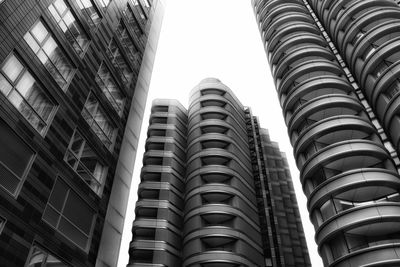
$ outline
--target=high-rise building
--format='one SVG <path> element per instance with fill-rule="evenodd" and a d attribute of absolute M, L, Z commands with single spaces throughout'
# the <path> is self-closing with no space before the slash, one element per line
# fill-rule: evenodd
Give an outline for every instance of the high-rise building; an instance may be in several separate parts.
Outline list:
<path fill-rule="evenodd" d="M 264 129 L 260 129 L 257 118 L 252 115 L 249 108 L 244 107 L 228 87 L 215 78 L 209 78 L 204 80 L 191 91 L 188 111 L 177 100 L 155 100 L 152 107 L 148 130 L 136 208 L 136 217 L 132 227 L 133 237 L 129 251 L 130 257 L 128 266 L 198 266 L 209 267 L 220 266 L 311 266 L 293 187 L 285 156 L 279 150 L 277 144 L 269 140 L 268 132 Z"/>
<path fill-rule="evenodd" d="M 398 172 L 399 160 L 397 155 L 400 151 L 400 107 L 399 102 L 400 96 L 399 69 L 400 8 L 394 0 L 363 1 L 359 0 L 341 1 L 321 0 L 253 0 L 252 2 L 267 56 L 270 64 L 283 114 L 287 125 L 304 192 L 307 197 L 310 217 L 316 231 L 315 239 L 319 247 L 319 252 L 326 266 L 400 266 L 400 198 L 399 193 L 400 181 Z"/>
<path fill-rule="evenodd" d="M 25 1 L 2 0 L 0 6 L 0 266 L 116 266 L 137 144 L 163 12 L 163 0 L 29 0 Z"/>

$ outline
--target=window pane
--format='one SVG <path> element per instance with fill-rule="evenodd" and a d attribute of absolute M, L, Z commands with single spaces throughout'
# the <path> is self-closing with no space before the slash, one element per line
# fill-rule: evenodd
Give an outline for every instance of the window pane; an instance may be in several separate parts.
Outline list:
<path fill-rule="evenodd" d="M 25 266 L 28 267 L 58 267 L 65 267 L 70 266 L 65 264 L 61 261 L 61 260 L 50 254 L 46 251 L 43 249 L 38 247 L 35 244 L 31 250 L 30 257 L 27 262 Z"/>
<path fill-rule="evenodd" d="M 11 194 L 15 193 L 21 181 L 24 177 L 27 168 L 34 154 L 32 150 L 14 133 L 4 121 L 0 120 L 0 145 L 1 149 L 0 158 L 0 185 L 10 192 Z"/>
<path fill-rule="evenodd" d="M 124 102 L 124 98 L 121 92 L 116 83 L 112 77 L 111 74 L 106 66 L 105 66 L 103 62 L 96 77 L 96 81 L 111 104 L 120 116 L 122 113 Z"/>
<path fill-rule="evenodd" d="M 83 138 L 76 131 L 75 134 L 79 139 L 72 138 L 71 143 L 66 153 L 65 160 L 76 172 L 91 188 L 94 191 L 98 194 L 100 194 L 101 184 L 104 176 L 105 176 L 107 169 L 106 167 L 99 163 L 99 159 L 97 155 L 91 148 Z M 72 149 L 76 149 L 76 153 L 80 153 L 73 157 L 72 153 Z"/>
<path fill-rule="evenodd" d="M 1 150 L 0 157 L 0 161 L 18 176 L 21 178 L 34 153 L 1 119 L 0 121 L 0 144 Z"/>
<path fill-rule="evenodd" d="M 30 73 L 26 72 L 25 72 L 17 84 L 16 87 L 21 95 L 21 96 L 25 97 L 29 95 L 31 90 L 33 89 L 33 85 L 35 81 L 35 80 Z"/>
<path fill-rule="evenodd" d="M 66 4 L 64 0 L 57 0 L 49 6 L 49 9 L 54 18 L 57 22 L 62 31 L 64 32 L 67 39 L 70 44 L 80 56 L 83 55 L 84 51 L 88 45 L 88 38 L 78 23 Z M 78 0 L 78 4 L 80 7 L 82 6 Z"/>
<path fill-rule="evenodd" d="M 49 201 L 51 204 L 57 211 L 61 212 L 64 205 L 64 203 L 68 190 L 68 186 L 64 183 L 59 181 L 54 184 L 54 185 Z"/>
<path fill-rule="evenodd" d="M 68 267 L 70 266 L 65 264 L 55 257 L 53 255 L 49 254 L 47 258 L 46 264 L 47 263 L 46 267 Z"/>
<path fill-rule="evenodd" d="M 32 29 L 31 32 L 33 36 L 38 42 L 39 44 L 42 43 L 48 34 L 48 32 L 43 24 L 39 21 Z"/>
<path fill-rule="evenodd" d="M 87 146 L 86 146 L 84 150 L 80 159 L 80 162 L 91 172 L 89 173 L 93 173 L 97 164 L 97 160 L 92 149 Z"/>
<path fill-rule="evenodd" d="M 35 42 L 30 33 L 25 34 L 24 38 L 25 40 L 38 57 L 39 59 L 57 82 L 61 88 L 64 88 L 68 81 L 72 75 L 73 69 L 72 65 L 61 49 L 55 41 L 53 37 L 49 36 L 49 33 L 46 31 L 47 36 L 43 37 L 43 41 L 39 41 L 37 37 Z M 35 37 L 38 33 L 34 32 L 43 32 L 42 28 L 45 29 L 43 24 L 39 21 L 33 28 L 31 32 Z"/>
<path fill-rule="evenodd" d="M 73 137 L 72 144 L 71 143 L 70 149 L 75 155 L 79 157 L 84 145 L 84 140 L 81 135 L 77 132 L 75 132 Z"/>
<path fill-rule="evenodd" d="M 57 45 L 53 38 L 52 39 L 51 37 L 47 39 L 43 46 L 43 49 L 47 56 L 51 57 L 55 51 L 55 50 L 57 47 Z"/>
<path fill-rule="evenodd" d="M 8 95 L 12 88 L 12 86 L 1 73 L 0 75 L 0 91 L 6 96 Z"/>
<path fill-rule="evenodd" d="M 90 0 L 77 0 L 77 3 L 80 8 L 84 14 L 87 19 L 87 20 L 90 25 L 91 26 L 95 26 L 100 23 L 100 17 L 97 11 L 93 5 L 92 4 Z"/>
<path fill-rule="evenodd" d="M 90 207 L 74 192 L 70 191 L 70 192 L 65 208 L 63 212 L 63 216 L 68 218 L 72 223 L 87 235 L 90 234 L 93 218 L 94 215 Z"/>
<path fill-rule="evenodd" d="M 79 197 L 77 193 L 70 188 L 67 184 L 60 179 L 57 179 L 54 185 L 52 192 L 52 197 L 50 198 L 44 214 L 43 219 L 54 227 L 60 232 L 77 245 L 83 249 L 86 250 L 88 240 L 93 228 L 93 224 L 92 224 L 95 213 L 86 202 Z M 65 204 L 59 216 L 50 206 L 60 206 L 56 203 L 54 201 Z M 56 223 L 58 217 L 61 219 Z M 57 196 L 57 198 L 53 197 L 53 196 Z"/>
<path fill-rule="evenodd" d="M 19 60 L 13 55 L 9 57 L 9 58 L 5 63 L 2 68 L 2 70 L 7 77 L 13 82 L 14 82 L 23 69 L 23 65 L 19 62 Z"/>
<path fill-rule="evenodd" d="M 87 243 L 88 241 L 88 237 L 86 236 L 81 232 L 74 226 L 64 218 L 61 218 L 58 230 L 62 233 L 69 239 L 75 243 L 77 245 L 84 250 L 86 250 Z"/>
<path fill-rule="evenodd" d="M 6 95 L 8 99 L 30 123 L 39 133 L 43 134 L 46 127 L 50 119 L 55 106 L 50 99 L 39 86 L 29 71 L 24 68 L 16 57 L 12 55 L 3 66 L 2 70 L 6 70 L 12 77 L 16 76 L 12 84 L 6 80 L 4 76 L 0 73 L 0 91 Z M 20 68 L 18 75 L 13 74 L 9 71 L 9 66 L 14 64 L 16 62 L 19 70 Z M 14 62 L 11 65 L 10 62 Z"/>
<path fill-rule="evenodd" d="M 0 163 L 0 176 L 1 178 L 0 185 L 5 189 L 12 194 L 14 194 L 16 191 L 20 182 L 20 180 L 15 174 L 10 171 L 11 170 L 1 162 Z"/>
<path fill-rule="evenodd" d="M 69 62 L 65 55 L 61 50 L 59 47 L 57 47 L 50 56 L 50 59 L 52 62 L 56 67 L 59 72 L 65 80 L 69 80 L 70 77 L 72 73 L 73 69 L 72 65 Z"/>
<path fill-rule="evenodd" d="M 59 13 L 53 5 L 50 5 L 48 8 L 51 14 L 56 21 L 58 24 L 61 19 L 61 17 Z"/>
<path fill-rule="evenodd" d="M 30 47 L 34 52 L 34 53 L 38 53 L 38 52 L 40 49 L 40 47 L 37 42 L 30 33 L 27 33 L 24 37 L 24 39 Z"/>
<path fill-rule="evenodd" d="M 54 209 L 48 205 L 47 205 L 43 214 L 43 220 L 45 221 L 54 227 L 57 227 L 60 216 L 60 214 Z"/>
<path fill-rule="evenodd" d="M 66 9 L 67 9 L 67 6 L 65 4 L 63 0 L 56 0 L 55 2 L 54 0 L 54 5 L 59 13 L 59 14 L 63 14 Z"/>
<path fill-rule="evenodd" d="M 65 157 L 65 161 L 74 169 L 76 168 L 76 163 L 77 165 L 78 159 L 69 151 L 68 150 Z"/>
<path fill-rule="evenodd" d="M 45 94 L 37 88 L 37 84 L 35 83 L 32 88 L 33 88 L 30 92 L 30 94 L 26 96 L 26 100 L 39 115 L 40 115 L 41 119 L 46 121 L 49 119 L 54 106 Z"/>
<path fill-rule="evenodd" d="M 100 5 L 103 7 L 107 7 L 110 1 L 108 0 L 100 0 Z"/>
<path fill-rule="evenodd" d="M 38 267 L 42 266 L 42 263 L 44 263 L 46 258 L 46 254 L 44 253 L 36 247 L 34 247 L 27 264 L 28 267 Z"/>
<path fill-rule="evenodd" d="M 111 148 L 114 137 L 115 129 L 109 118 L 100 106 L 96 98 L 91 94 L 90 94 L 83 110 L 82 113 L 83 116 L 89 125 L 95 133 L 105 145 L 109 148 Z"/>

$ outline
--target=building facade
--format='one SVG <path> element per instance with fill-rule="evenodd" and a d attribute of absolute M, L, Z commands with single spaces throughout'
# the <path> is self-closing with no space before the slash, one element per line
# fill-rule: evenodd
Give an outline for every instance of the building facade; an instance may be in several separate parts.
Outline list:
<path fill-rule="evenodd" d="M 215 78 L 207 78 L 192 90 L 188 110 L 175 100 L 155 100 L 153 104 L 148 132 L 135 213 L 136 217 L 132 227 L 133 237 L 129 250 L 130 258 L 127 266 L 194 266 L 310 266 L 310 262 L 289 171 L 284 157 L 275 143 L 271 142 L 266 131 L 259 128 L 257 118 L 251 115 L 251 111 L 244 107 L 228 87 Z"/>
<path fill-rule="evenodd" d="M 132 0 L 58 0 L 22 1 L 2 0 L 0 4 L 0 156 L 0 266 L 116 266 L 134 159 L 152 67 L 162 16 L 163 6 L 162 1 Z"/>
<path fill-rule="evenodd" d="M 256 18 L 260 30 L 293 148 L 304 192 L 307 197 L 310 217 L 316 231 L 315 238 L 325 266 L 396 266 L 400 265 L 399 212 L 399 152 L 399 106 L 398 66 L 400 57 L 397 44 L 400 32 L 397 26 L 400 16 L 400 9 L 396 2 L 387 0 L 375 1 L 330 1 L 296 0 L 285 1 L 273 0 L 252 0 Z"/>

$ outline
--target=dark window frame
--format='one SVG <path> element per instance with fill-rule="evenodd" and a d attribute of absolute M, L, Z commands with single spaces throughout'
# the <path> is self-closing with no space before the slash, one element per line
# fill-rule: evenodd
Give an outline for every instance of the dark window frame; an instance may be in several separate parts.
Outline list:
<path fill-rule="evenodd" d="M 1 93 L 8 101 L 28 123 L 31 127 L 44 138 L 54 118 L 58 108 L 58 104 L 49 92 L 45 88 L 40 81 L 32 71 L 30 67 L 26 63 L 15 51 L 12 51 L 0 65 L 0 75 L 4 77 L 5 79 L 12 87 L 7 96 L 3 93 Z M 39 89 L 38 90 L 46 96 L 51 104 L 53 104 L 53 107 L 48 116 L 47 120 L 43 119 L 42 117 L 22 95 L 16 87 L 25 74 L 26 73 L 32 76 Z M 30 107 L 34 115 L 38 117 L 41 121 L 45 125 L 42 130 L 37 129 L 23 113 L 9 100 L 8 95 L 12 93 L 12 91 L 16 91 L 21 97 L 24 101 L 24 103 Z M 13 55 L 23 67 L 14 82 L 8 76 L 2 69 L 4 66 Z"/>
<path fill-rule="evenodd" d="M 56 26 L 65 37 L 70 45 L 71 45 L 73 49 L 80 58 L 84 57 L 91 43 L 91 39 L 89 35 L 85 29 L 84 28 L 70 4 L 66 0 L 62 0 L 65 6 L 66 6 L 66 9 L 61 15 L 55 6 L 55 2 L 58 0 L 52 0 L 52 1 L 47 8 L 49 12 L 49 18 L 50 16 L 57 26 Z M 65 25 L 64 19 L 66 15 L 69 11 L 70 12 L 76 23 L 79 31 L 86 37 L 87 41 L 87 42 L 84 47 L 80 45 L 69 28 L 65 31 L 64 31 L 60 25 L 61 20 Z M 68 38 L 66 32 L 67 31 L 70 32 L 70 35 L 73 36 L 76 43 L 78 45 L 82 52 L 77 51 L 77 50 Z M 53 6 L 55 11 L 58 15 L 59 16 L 59 20 L 57 22 L 57 19 L 53 14 L 51 10 L 51 6 Z"/>
<path fill-rule="evenodd" d="M 61 176 L 57 175 L 52 188 L 41 218 L 43 222 L 44 222 L 52 228 L 59 234 L 68 240 L 78 248 L 88 253 L 90 249 L 93 237 L 98 214 L 94 208 L 86 201 L 76 189 Z M 82 202 L 82 203 L 86 204 L 89 209 L 93 211 L 93 213 L 90 225 L 90 229 L 88 234 L 84 233 L 82 229 L 81 229 L 65 215 L 63 213 L 65 209 L 68 198 L 71 194 L 71 190 Z M 88 237 L 85 248 L 82 247 L 73 240 L 66 234 L 59 229 L 58 229 L 60 225 L 61 219 L 64 219 L 74 226 L 79 232 Z M 63 202 L 61 211 L 57 210 L 54 204 L 50 203 L 50 199 L 52 195 L 54 189 L 58 181 L 59 181 L 68 187 L 67 192 L 63 199 Z M 51 209 L 55 210 L 55 211 L 59 217 L 57 219 L 56 226 L 53 225 L 48 221 L 44 218 L 46 213 L 47 208 L 49 204 Z"/>
<path fill-rule="evenodd" d="M 36 249 L 42 252 L 44 256 L 44 258 L 41 263 L 41 266 L 47 266 L 47 260 L 49 256 L 50 256 L 58 260 L 66 266 L 71 266 L 63 261 L 59 256 L 57 256 L 51 251 L 45 247 L 39 244 L 37 243 L 39 242 L 34 241 L 31 246 L 29 252 L 28 256 L 24 265 L 25 267 L 29 267 L 30 262 L 29 262 L 35 250 Z M 38 261 L 35 265 L 39 263 Z"/>

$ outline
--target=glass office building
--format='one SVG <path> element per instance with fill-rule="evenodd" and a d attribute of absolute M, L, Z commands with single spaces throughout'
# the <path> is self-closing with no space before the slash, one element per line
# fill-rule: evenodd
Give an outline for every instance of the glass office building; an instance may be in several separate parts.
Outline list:
<path fill-rule="evenodd" d="M 116 266 L 135 154 L 163 12 L 163 1 L 135 0 L 31 0 L 25 1 L 3 0 L 0 4 L 0 231 L 0 266 Z"/>

